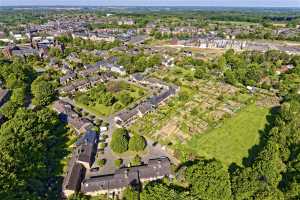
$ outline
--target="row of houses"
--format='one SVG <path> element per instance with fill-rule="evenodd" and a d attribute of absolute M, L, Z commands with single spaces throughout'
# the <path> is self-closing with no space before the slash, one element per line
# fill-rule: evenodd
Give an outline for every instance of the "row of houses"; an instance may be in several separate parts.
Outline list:
<path fill-rule="evenodd" d="M 116 57 L 112 57 L 104 61 L 99 61 L 94 65 L 88 64 L 90 65 L 84 65 L 85 70 L 84 70 L 80 72 L 79 71 L 79 75 L 84 76 L 84 77 L 92 74 L 99 71 L 107 71 L 111 72 L 116 73 L 122 76 L 126 75 L 126 69 L 122 66 L 117 64 L 117 60 L 113 59 Z"/>
<path fill-rule="evenodd" d="M 142 182 L 160 179 L 167 177 L 172 178 L 173 174 L 171 170 L 171 164 L 169 159 L 165 157 L 149 160 L 148 163 L 138 166 L 121 168 L 117 170 L 112 174 L 88 177 L 86 174 L 90 169 L 95 160 L 99 138 L 99 136 L 95 131 L 87 130 L 85 134 L 77 141 L 70 160 L 68 164 L 66 175 L 65 175 L 62 188 L 63 196 L 68 197 L 75 193 L 80 192 L 87 195 L 94 196 L 102 194 L 107 194 L 110 196 L 118 196 L 127 186 L 139 187 Z"/>
<path fill-rule="evenodd" d="M 114 121 L 115 121 L 117 126 L 121 127 L 125 127 L 129 125 L 135 121 L 138 117 L 141 117 L 150 112 L 154 110 L 154 108 L 159 106 L 161 104 L 168 100 L 169 98 L 173 96 L 178 92 L 180 88 L 174 85 L 170 86 L 167 85 L 163 82 L 159 80 L 153 78 L 149 78 L 145 79 L 141 74 L 136 74 L 131 77 L 132 81 L 133 81 L 140 84 L 158 88 L 160 89 L 160 92 L 156 95 L 151 96 L 151 97 L 144 101 L 143 101 L 132 109 L 127 109 L 119 113 L 114 117 Z"/>
<path fill-rule="evenodd" d="M 242 40 L 224 39 L 216 37 L 206 37 L 196 38 L 198 37 L 187 40 L 172 40 L 171 43 L 173 45 L 180 45 L 194 47 L 219 49 L 217 48 L 224 49 L 245 50 L 246 50 L 262 51 L 263 52 L 273 49 L 277 50 L 284 51 L 290 54 L 299 54 L 300 52 L 300 46 L 296 46 L 280 44 L 274 44 L 259 42 L 255 42 Z"/>
<path fill-rule="evenodd" d="M 2 51 L 3 55 L 8 58 L 12 58 L 13 56 L 22 57 L 34 56 L 38 56 L 40 52 L 39 51 L 39 50 L 29 47 L 23 46 L 6 46 Z"/>
<path fill-rule="evenodd" d="M 141 183 L 148 181 L 152 181 L 164 178 L 164 177 L 173 178 L 173 174 L 171 170 L 171 164 L 169 159 L 165 157 L 161 157 L 163 158 L 150 159 L 147 164 L 139 166 L 131 167 L 127 168 L 123 168 L 116 170 L 114 174 L 86 179 L 82 182 L 81 187 L 81 192 L 88 195 L 95 196 L 102 194 L 109 194 L 109 196 L 116 196 L 120 195 L 125 188 L 129 186 L 139 188 Z"/>
<path fill-rule="evenodd" d="M 64 44 L 58 42 L 53 40 L 47 39 L 42 39 L 42 37 L 37 38 L 39 39 L 31 40 L 31 41 L 30 45 L 17 45 L 11 44 L 5 47 L 2 51 L 5 57 L 10 58 L 14 56 L 25 58 L 31 56 L 38 56 L 41 58 L 47 58 L 48 56 L 48 51 L 50 47 L 54 47 L 59 48 L 63 53 L 64 49 Z"/>
<path fill-rule="evenodd" d="M 101 75 L 97 74 L 93 76 L 89 77 L 87 77 L 84 79 L 78 79 L 74 81 L 73 81 L 77 76 L 76 74 L 71 72 L 60 78 L 61 85 L 62 84 L 66 85 L 60 88 L 59 89 L 59 93 L 62 94 L 72 94 L 78 91 L 82 91 L 80 92 L 86 91 L 97 84 L 106 82 L 106 81 L 114 79 L 113 78 L 113 76 L 109 73 L 102 73 Z"/>
<path fill-rule="evenodd" d="M 82 117 L 75 111 L 74 112 L 74 107 L 70 104 L 66 102 L 61 100 L 54 101 L 53 108 L 59 115 L 60 120 L 68 124 L 69 125 L 79 134 L 83 132 L 85 132 L 90 129 L 93 125 L 91 121 L 87 119 Z"/>
<path fill-rule="evenodd" d="M 79 191 L 80 191 L 81 185 L 82 180 L 85 178 L 85 174 L 86 170 L 89 170 L 95 160 L 95 158 L 97 150 L 97 146 L 99 137 L 97 133 L 93 131 L 89 130 L 87 130 L 83 136 L 76 142 L 76 145 L 72 153 L 72 156 L 68 163 L 67 171 L 64 178 L 62 188 L 64 198 L 65 197 L 67 197 Z"/>

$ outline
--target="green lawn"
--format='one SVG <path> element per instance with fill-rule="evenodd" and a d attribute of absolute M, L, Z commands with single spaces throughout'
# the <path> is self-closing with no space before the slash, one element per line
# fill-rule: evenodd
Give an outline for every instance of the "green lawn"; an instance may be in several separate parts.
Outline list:
<path fill-rule="evenodd" d="M 79 94 L 75 97 L 75 101 L 78 107 L 84 108 L 95 115 L 102 116 L 108 116 L 130 105 L 140 99 L 146 96 L 147 92 L 142 88 L 135 85 L 122 82 L 124 88 L 123 88 L 118 92 L 111 92 L 114 97 L 116 101 L 110 106 L 105 105 L 96 101 L 94 102 L 96 103 L 89 103 L 88 105 L 80 101 L 79 98 L 82 95 L 90 95 L 91 91 L 91 90 L 88 91 L 84 93 Z M 132 97 L 132 101 L 129 105 L 125 105 L 120 101 L 119 100 L 122 93 L 125 93 Z M 99 95 L 102 92 L 98 92 Z"/>
<path fill-rule="evenodd" d="M 211 130 L 206 133 L 199 135 L 193 137 L 186 145 L 182 146 L 185 150 L 191 151 L 195 153 L 200 156 L 203 156 L 207 158 L 215 158 L 221 160 L 225 165 L 229 165 L 234 162 L 241 166 L 242 164 L 242 160 L 244 157 L 248 157 L 248 150 L 255 145 L 259 143 L 260 133 L 259 135 L 260 130 L 263 130 L 267 122 L 266 116 L 268 115 L 269 111 L 267 108 L 258 107 L 253 104 L 251 104 L 232 118 L 226 119 L 220 127 Z"/>
<path fill-rule="evenodd" d="M 109 116 L 112 112 L 113 114 L 113 107 L 111 106 L 106 106 L 102 104 L 98 104 L 98 103 L 93 106 L 91 105 L 86 105 L 80 102 L 75 100 L 76 101 L 76 105 L 81 108 L 83 108 L 96 115 L 105 116 Z"/>

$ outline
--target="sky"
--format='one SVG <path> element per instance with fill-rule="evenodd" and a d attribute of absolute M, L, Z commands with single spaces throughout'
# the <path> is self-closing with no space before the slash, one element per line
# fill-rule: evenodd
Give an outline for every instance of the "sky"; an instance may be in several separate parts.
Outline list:
<path fill-rule="evenodd" d="M 78 6 L 214 6 L 237 7 L 300 7 L 300 0 L 0 0 L 0 6 L 21 6 L 38 5 L 42 6 L 55 5 Z"/>

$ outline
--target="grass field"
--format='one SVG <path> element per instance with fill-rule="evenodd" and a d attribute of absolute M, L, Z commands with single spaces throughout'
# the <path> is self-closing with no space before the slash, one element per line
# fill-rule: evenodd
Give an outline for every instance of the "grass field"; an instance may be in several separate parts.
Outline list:
<path fill-rule="evenodd" d="M 215 158 L 221 160 L 225 165 L 229 165 L 234 162 L 241 166 L 243 158 L 248 156 L 248 150 L 253 146 L 259 143 L 260 131 L 263 130 L 267 122 L 266 116 L 268 115 L 269 111 L 267 108 L 258 107 L 253 104 L 251 104 L 232 118 L 226 119 L 220 127 L 214 129 L 203 134 L 194 136 L 189 142 L 182 147 L 186 150 L 190 150 L 200 156 L 203 156 L 207 158 Z"/>

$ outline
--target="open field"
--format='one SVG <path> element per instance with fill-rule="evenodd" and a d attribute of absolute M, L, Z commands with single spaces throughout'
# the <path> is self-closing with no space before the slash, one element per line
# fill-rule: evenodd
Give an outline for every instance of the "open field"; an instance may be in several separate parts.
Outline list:
<path fill-rule="evenodd" d="M 195 155 L 203 156 L 207 158 L 215 158 L 221 160 L 224 164 L 228 165 L 232 163 L 235 163 L 241 166 L 243 158 L 248 156 L 248 150 L 255 145 L 259 143 L 260 133 L 264 128 L 267 122 L 266 116 L 267 116 L 269 112 L 269 108 L 259 107 L 254 104 L 251 104 L 244 109 L 235 116 L 231 118 L 224 120 L 221 126 L 216 128 L 209 131 L 204 134 L 195 135 L 192 139 L 182 146 L 185 150 L 190 151 L 197 154 Z"/>

